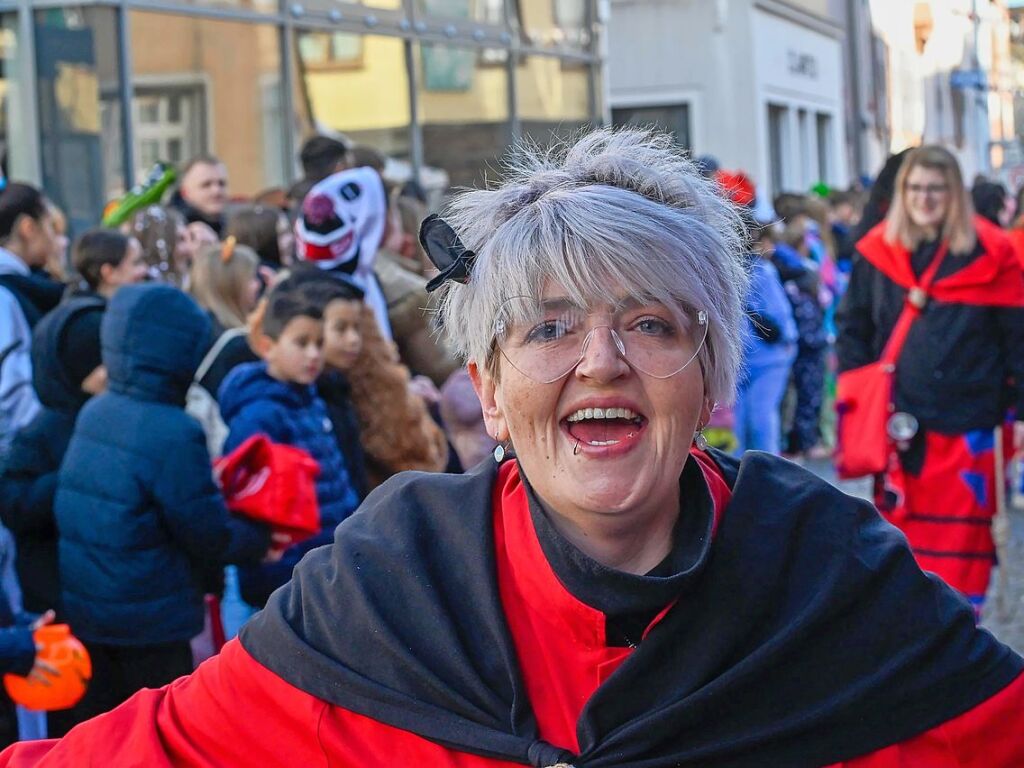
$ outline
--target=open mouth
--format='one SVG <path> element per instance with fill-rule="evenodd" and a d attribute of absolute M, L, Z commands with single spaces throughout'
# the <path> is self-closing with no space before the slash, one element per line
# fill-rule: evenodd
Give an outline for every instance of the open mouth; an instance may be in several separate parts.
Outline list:
<path fill-rule="evenodd" d="M 619 446 L 626 447 L 638 438 L 646 426 L 647 420 L 642 414 L 625 407 L 612 407 L 608 408 L 580 408 L 562 420 L 562 428 L 581 448 L 600 449 L 611 449 Z"/>

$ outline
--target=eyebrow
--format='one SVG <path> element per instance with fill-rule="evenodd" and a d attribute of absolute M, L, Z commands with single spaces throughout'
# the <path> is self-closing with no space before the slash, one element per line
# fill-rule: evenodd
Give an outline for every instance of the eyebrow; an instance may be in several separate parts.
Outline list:
<path fill-rule="evenodd" d="M 612 309 L 613 312 L 639 308 L 651 305 L 660 305 L 664 306 L 664 302 L 658 300 L 651 297 L 638 297 L 631 295 L 622 298 Z M 539 306 L 545 309 L 582 309 L 579 305 L 567 297 L 558 297 L 542 300 Z"/>

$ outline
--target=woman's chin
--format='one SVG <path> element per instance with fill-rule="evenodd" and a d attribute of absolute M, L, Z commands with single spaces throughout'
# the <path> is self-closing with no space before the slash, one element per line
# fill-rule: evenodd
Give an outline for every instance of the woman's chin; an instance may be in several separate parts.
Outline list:
<path fill-rule="evenodd" d="M 616 472 L 582 479 L 577 486 L 575 503 L 579 508 L 591 510 L 602 515 L 614 515 L 627 512 L 650 501 L 648 492 L 654 479 L 637 473 Z"/>

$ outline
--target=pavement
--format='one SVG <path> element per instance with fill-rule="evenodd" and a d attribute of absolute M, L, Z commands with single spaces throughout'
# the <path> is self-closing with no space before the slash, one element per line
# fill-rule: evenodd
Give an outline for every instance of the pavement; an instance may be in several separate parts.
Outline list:
<path fill-rule="evenodd" d="M 1024 654 L 1024 512 L 1011 509 L 1009 515 L 1011 526 L 1011 536 L 1002 562 L 994 571 L 982 618 L 982 625 L 991 631 L 995 636 L 1018 652 Z M 838 481 L 829 461 L 807 461 L 803 464 L 816 474 L 852 495 L 867 499 L 871 497 L 870 480 Z"/>

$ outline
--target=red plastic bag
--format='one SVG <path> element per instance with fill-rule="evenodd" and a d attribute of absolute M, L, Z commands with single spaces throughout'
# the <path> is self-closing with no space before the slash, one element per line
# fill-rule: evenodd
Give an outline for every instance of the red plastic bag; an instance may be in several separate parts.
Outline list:
<path fill-rule="evenodd" d="M 319 465 L 308 453 L 292 446 L 273 443 L 264 435 L 256 435 L 248 439 L 232 452 L 216 461 L 214 467 L 228 507 L 232 512 L 269 524 L 276 533 L 290 536 L 290 545 L 317 535 L 321 530 L 315 484 L 315 479 L 320 473 Z"/>

